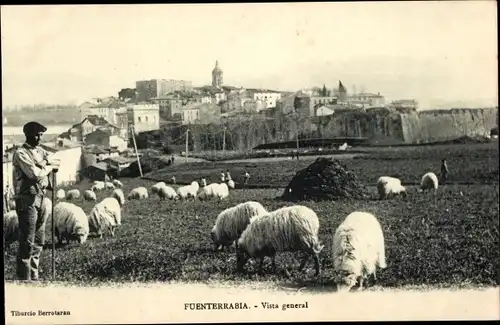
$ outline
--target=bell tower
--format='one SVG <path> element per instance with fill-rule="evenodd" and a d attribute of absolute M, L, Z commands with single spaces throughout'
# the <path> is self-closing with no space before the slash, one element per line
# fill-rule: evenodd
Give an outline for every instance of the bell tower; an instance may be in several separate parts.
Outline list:
<path fill-rule="evenodd" d="M 223 72 L 220 68 L 218 64 L 218 61 L 216 61 L 215 66 L 212 72 L 212 86 L 219 88 L 222 86 L 223 82 Z"/>

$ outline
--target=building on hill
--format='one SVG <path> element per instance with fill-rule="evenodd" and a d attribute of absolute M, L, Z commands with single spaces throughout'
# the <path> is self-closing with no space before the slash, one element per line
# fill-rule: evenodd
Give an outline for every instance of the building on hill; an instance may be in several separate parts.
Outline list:
<path fill-rule="evenodd" d="M 153 79 L 151 80 L 144 80 L 136 81 L 136 100 L 140 102 L 149 101 L 153 98 L 163 97 L 170 93 L 177 91 L 187 92 L 188 91 L 192 91 L 193 87 L 192 82 L 184 80 L 162 79 Z"/>
<path fill-rule="evenodd" d="M 98 129 L 102 128 L 110 130 L 114 134 L 120 134 L 121 130 L 118 126 L 108 122 L 107 120 L 102 117 L 94 115 L 91 115 L 84 118 L 81 122 L 74 125 L 67 131 L 59 135 L 59 138 L 64 138 L 69 139 L 75 142 L 81 142 L 85 139 L 86 135 L 91 133 Z"/>
<path fill-rule="evenodd" d="M 85 139 L 85 145 L 96 145 L 101 147 L 105 149 L 109 149 L 116 148 L 120 152 L 124 152 L 127 148 L 127 140 L 120 135 L 114 135 L 107 129 L 97 129 L 97 130 L 87 135 Z"/>
<path fill-rule="evenodd" d="M 141 102 L 137 103 L 128 103 L 127 106 L 128 120 L 129 126 L 133 126 L 135 133 L 157 130 L 159 129 L 160 118 L 159 111 L 159 105 L 157 104 L 145 102 Z"/>
<path fill-rule="evenodd" d="M 93 115 L 101 117 L 105 119 L 109 122 L 114 124 L 117 123 L 117 118 L 116 114 L 120 109 L 125 107 L 125 103 L 113 97 L 108 97 L 104 98 L 95 98 L 91 101 L 87 101 L 79 105 L 78 108 L 81 116 L 82 121 L 86 116 Z"/>
<path fill-rule="evenodd" d="M 216 61 L 214 69 L 212 71 L 212 86 L 214 87 L 221 88 L 221 87 L 223 84 L 223 72 L 221 68 L 219 66 L 218 61 Z"/>
<path fill-rule="evenodd" d="M 398 100 L 395 100 L 391 102 L 388 106 L 392 108 L 399 109 L 417 110 L 418 108 L 418 102 L 414 99 L 402 99 Z"/>
<path fill-rule="evenodd" d="M 158 104 L 160 117 L 161 117 L 167 120 L 171 120 L 176 114 L 180 114 L 182 110 L 183 104 L 183 99 L 181 95 L 177 93 L 172 93 L 174 94 L 169 94 L 165 96 L 152 98 L 153 103 Z"/>
<path fill-rule="evenodd" d="M 182 124 L 202 124 L 219 123 L 221 115 L 221 109 L 218 105 L 210 104 L 201 104 L 197 103 L 195 104 L 191 104 L 184 107 L 182 113 Z"/>
<path fill-rule="evenodd" d="M 316 107 L 315 112 L 316 110 L 316 116 L 326 116 L 333 115 L 335 111 L 333 107 L 329 105 L 325 104 L 321 104 L 320 106 Z"/>
<path fill-rule="evenodd" d="M 376 94 L 370 93 L 357 93 L 359 94 L 355 94 L 348 97 L 348 103 L 354 106 L 362 108 L 381 107 L 385 106 L 385 100 L 384 96 L 380 95 L 380 93 Z"/>

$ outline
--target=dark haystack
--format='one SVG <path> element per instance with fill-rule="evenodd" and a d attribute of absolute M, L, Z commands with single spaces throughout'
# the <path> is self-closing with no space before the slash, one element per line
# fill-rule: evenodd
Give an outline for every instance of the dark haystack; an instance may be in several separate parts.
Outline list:
<path fill-rule="evenodd" d="M 340 163 L 340 161 L 329 158 L 319 158 L 306 168 L 297 172 L 286 188 L 281 199 L 290 200 L 288 201 L 307 200 L 319 201 L 324 200 L 336 200 L 348 198 L 353 199 L 363 199 L 368 197 L 368 193 L 366 187 L 358 181 L 355 174 Z"/>

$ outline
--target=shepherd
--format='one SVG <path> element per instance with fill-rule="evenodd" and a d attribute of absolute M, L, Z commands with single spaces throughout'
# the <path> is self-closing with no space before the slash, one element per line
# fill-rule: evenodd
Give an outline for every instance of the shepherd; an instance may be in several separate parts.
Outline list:
<path fill-rule="evenodd" d="M 448 172 L 448 168 L 447 164 L 446 159 L 442 159 L 441 166 L 440 183 L 443 184 L 444 184 L 447 179 Z"/>
<path fill-rule="evenodd" d="M 39 146 L 40 141 L 47 128 L 37 122 L 28 122 L 22 127 L 26 140 L 24 144 L 16 150 L 13 156 L 13 184 L 16 209 L 19 221 L 19 247 L 16 262 L 16 273 L 18 280 L 29 281 L 37 281 L 39 277 L 39 261 L 45 239 L 45 221 L 42 216 L 42 202 L 47 189 L 51 190 L 50 175 L 59 168 L 60 161 L 51 157 L 48 152 Z"/>

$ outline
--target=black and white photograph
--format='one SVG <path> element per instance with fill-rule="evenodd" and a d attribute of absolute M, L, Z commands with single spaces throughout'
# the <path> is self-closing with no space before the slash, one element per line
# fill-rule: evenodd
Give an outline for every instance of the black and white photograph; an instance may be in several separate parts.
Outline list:
<path fill-rule="evenodd" d="M 500 320 L 500 280 L 497 1 L 324 2 L 31 5 L 1 5 L 4 284 L 6 324 L 202 323 L 433 320 Z"/>

